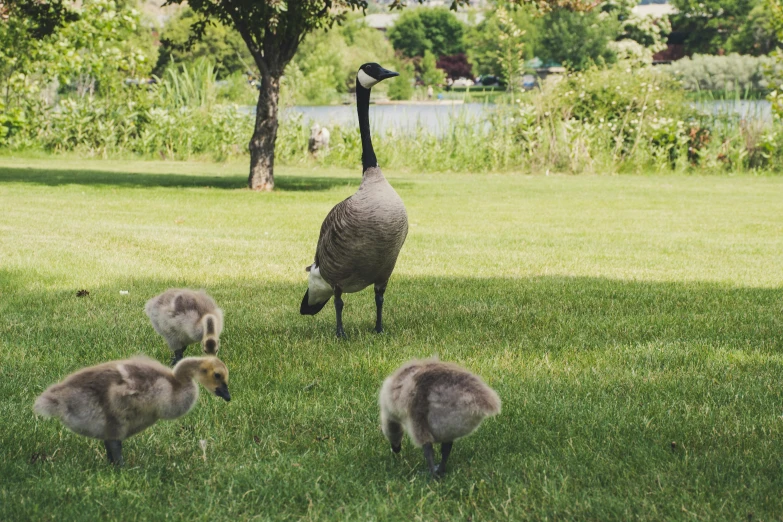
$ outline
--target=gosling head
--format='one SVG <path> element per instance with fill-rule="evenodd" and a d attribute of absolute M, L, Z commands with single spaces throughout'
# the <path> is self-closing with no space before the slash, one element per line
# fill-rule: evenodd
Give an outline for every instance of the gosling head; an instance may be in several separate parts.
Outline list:
<path fill-rule="evenodd" d="M 201 385 L 226 401 L 230 401 L 231 397 L 228 388 L 228 370 L 225 364 L 215 357 L 208 357 L 203 360 L 199 366 L 199 370 L 195 376 Z"/>
<path fill-rule="evenodd" d="M 377 63 L 364 63 L 359 69 L 357 76 L 357 82 L 366 89 L 370 89 L 381 81 L 393 77 L 399 76 L 399 73 L 385 69 Z"/>

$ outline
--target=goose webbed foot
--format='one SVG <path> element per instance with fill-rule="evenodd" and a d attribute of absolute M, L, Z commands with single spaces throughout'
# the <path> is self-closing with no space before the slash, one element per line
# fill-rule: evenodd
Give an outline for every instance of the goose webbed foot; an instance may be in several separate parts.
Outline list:
<path fill-rule="evenodd" d="M 184 349 L 174 350 L 171 362 L 171 367 L 175 366 L 183 357 Z"/>
<path fill-rule="evenodd" d="M 122 455 L 122 441 L 116 440 L 105 440 L 104 443 L 106 449 L 108 461 L 118 467 L 122 467 L 124 465 L 124 461 Z"/>
<path fill-rule="evenodd" d="M 343 328 L 342 325 L 338 325 L 336 329 L 336 337 L 340 339 L 345 339 L 347 341 L 348 337 Z"/>

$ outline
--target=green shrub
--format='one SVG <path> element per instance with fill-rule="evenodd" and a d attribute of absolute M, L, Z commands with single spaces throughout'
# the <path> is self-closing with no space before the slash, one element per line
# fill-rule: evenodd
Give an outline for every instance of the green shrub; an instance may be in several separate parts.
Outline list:
<path fill-rule="evenodd" d="M 240 105 L 256 105 L 258 98 L 258 89 L 250 83 L 250 77 L 246 74 L 237 72 L 218 82 L 218 90 L 217 97 L 219 103 L 232 103 Z"/>
<path fill-rule="evenodd" d="M 692 58 L 686 57 L 664 67 L 668 72 L 681 81 L 685 89 L 691 91 L 717 91 L 746 93 L 754 91 L 766 91 L 771 87 L 770 78 L 780 78 L 783 68 L 775 58 L 766 56 L 757 57 L 755 56 L 732 54 L 724 56 L 700 55 L 696 54 Z"/>
<path fill-rule="evenodd" d="M 401 75 L 393 81 L 388 82 L 388 95 L 390 99 L 399 101 L 402 100 L 410 100 L 414 93 L 415 71 L 413 64 L 409 61 L 405 60 L 399 60 L 396 65 L 396 70 Z"/>

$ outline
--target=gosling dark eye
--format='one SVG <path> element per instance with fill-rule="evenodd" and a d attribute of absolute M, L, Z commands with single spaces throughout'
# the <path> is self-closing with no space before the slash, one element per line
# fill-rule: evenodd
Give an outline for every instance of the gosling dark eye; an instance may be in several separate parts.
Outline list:
<path fill-rule="evenodd" d="M 218 373 L 214 373 L 216 374 L 214 375 L 216 380 L 221 380 L 222 378 L 222 374 Z"/>

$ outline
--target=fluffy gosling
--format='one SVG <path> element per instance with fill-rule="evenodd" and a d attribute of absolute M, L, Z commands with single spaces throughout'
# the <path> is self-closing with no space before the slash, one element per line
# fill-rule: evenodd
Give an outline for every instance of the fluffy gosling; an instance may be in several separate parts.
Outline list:
<path fill-rule="evenodd" d="M 228 371 L 224 363 L 215 357 L 191 357 L 183 359 L 172 369 L 146 357 L 138 357 L 130 359 L 110 362 L 82 369 L 66 377 L 62 382 L 52 385 L 34 403 L 34 413 L 44 417 L 58 417 L 67 428 L 80 435 L 103 440 L 109 462 L 122 467 L 122 441 L 127 438 L 144 430 L 160 419 L 175 419 L 185 414 L 193 408 L 198 396 L 197 381 L 211 392 L 227 401 L 231 399 L 228 387 Z"/>
<path fill-rule="evenodd" d="M 384 381 L 379 396 L 380 413 L 383 432 L 395 453 L 400 453 L 404 429 L 417 447 L 423 447 L 424 456 L 432 477 L 437 479 L 445 473 L 446 465 L 454 440 L 468 435 L 476 429 L 485 417 L 497 415 L 501 409 L 501 402 L 496 392 L 484 383 L 480 377 L 457 365 L 432 359 L 408 361 Z M 441 443 L 441 461 L 439 465 L 434 464 L 433 443 Z"/>
<path fill-rule="evenodd" d="M 216 355 L 219 349 L 219 338 L 223 328 L 223 313 L 212 298 L 203 291 L 194 291 L 186 289 L 170 289 L 149 300 L 145 306 L 145 311 L 151 321 L 154 328 L 166 341 L 173 354 L 171 363 L 173 367 L 182 358 L 185 349 L 188 345 L 198 342 L 202 344 L 203 352 L 208 355 Z"/>

